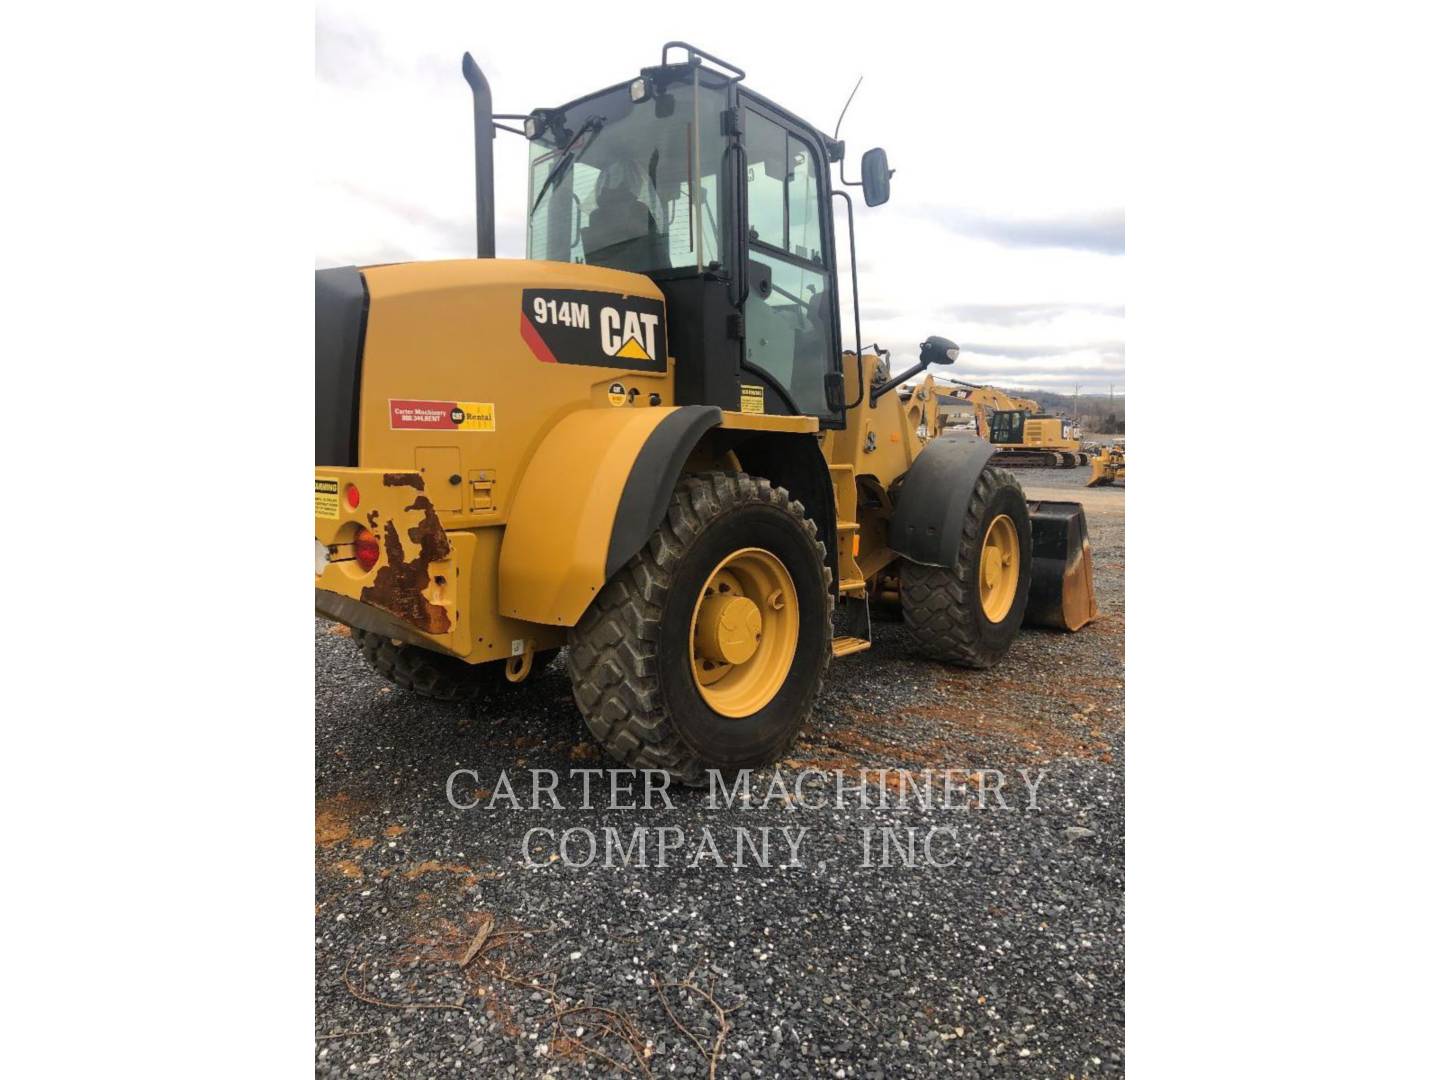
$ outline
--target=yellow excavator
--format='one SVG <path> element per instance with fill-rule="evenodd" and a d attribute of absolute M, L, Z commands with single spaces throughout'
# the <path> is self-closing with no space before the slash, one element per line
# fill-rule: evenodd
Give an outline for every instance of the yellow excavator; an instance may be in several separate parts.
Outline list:
<path fill-rule="evenodd" d="M 1082 448 L 1078 426 L 1070 418 L 1047 414 L 1035 400 L 1013 396 L 995 387 L 956 382 L 954 384 L 960 397 L 972 404 L 978 436 L 996 445 L 996 458 L 1008 468 L 1043 467 L 1072 468 L 1089 463 L 1089 455 Z"/>
<path fill-rule="evenodd" d="M 954 363 L 959 346 L 937 335 L 919 343 L 917 363 L 893 375 L 883 350 L 862 348 L 857 301 L 852 349 L 842 349 L 835 200 L 860 187 L 869 207 L 888 200 L 891 173 L 882 148 L 863 154 L 859 179 L 846 178 L 844 144 L 747 87 L 742 69 L 684 42 L 667 43 L 656 66 L 570 102 L 517 115 L 495 115 L 488 82 L 468 53 L 461 64 L 474 103 L 478 258 L 337 268 L 316 271 L 315 610 L 350 627 L 367 663 L 396 686 L 445 701 L 475 700 L 532 678 L 561 652 L 579 713 L 612 760 L 702 784 L 706 771 L 757 767 L 782 758 L 811 712 L 830 661 L 869 648 L 871 603 L 898 605 L 915 650 L 941 662 L 983 669 L 1001 662 L 1023 622 L 1076 631 L 1097 615 L 1085 516 L 1079 503 L 1029 501 L 989 440 L 919 435 L 930 397 L 913 395 L 910 414 L 895 391 L 933 366 Z M 504 129 L 529 142 L 526 259 L 495 258 L 493 140 Z M 852 298 L 858 285 L 852 220 L 848 232 Z"/>

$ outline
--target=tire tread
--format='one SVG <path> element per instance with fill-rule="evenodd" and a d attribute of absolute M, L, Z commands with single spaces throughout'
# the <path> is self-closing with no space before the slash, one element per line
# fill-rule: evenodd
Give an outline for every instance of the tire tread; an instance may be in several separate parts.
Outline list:
<path fill-rule="evenodd" d="M 663 604 L 682 558 L 709 523 L 730 509 L 749 503 L 770 504 L 800 521 L 824 570 L 827 628 L 833 607 L 824 545 L 818 540 L 816 526 L 783 487 L 744 473 L 714 471 L 684 476 L 677 487 L 664 520 L 645 546 L 604 586 L 571 632 L 567 663 L 577 705 L 589 729 L 611 757 L 634 769 L 666 770 L 685 784 L 699 784 L 704 776 L 704 758 L 688 745 L 662 705 L 658 661 Z M 819 692 L 831 656 L 827 637 L 819 678 L 802 708 L 807 714 Z M 776 756 L 789 750 L 789 742 Z"/>

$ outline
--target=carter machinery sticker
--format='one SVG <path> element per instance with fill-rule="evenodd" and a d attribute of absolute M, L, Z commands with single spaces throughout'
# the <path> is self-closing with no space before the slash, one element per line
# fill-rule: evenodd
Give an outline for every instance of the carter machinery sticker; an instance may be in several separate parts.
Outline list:
<path fill-rule="evenodd" d="M 664 304 L 660 300 L 614 293 L 576 290 L 530 289 L 522 291 L 521 337 L 540 362 L 595 366 L 662 373 L 667 370 Z"/>
<path fill-rule="evenodd" d="M 390 399 L 390 426 L 392 430 L 427 430 L 492 432 L 496 430 L 494 403 L 428 401 Z"/>

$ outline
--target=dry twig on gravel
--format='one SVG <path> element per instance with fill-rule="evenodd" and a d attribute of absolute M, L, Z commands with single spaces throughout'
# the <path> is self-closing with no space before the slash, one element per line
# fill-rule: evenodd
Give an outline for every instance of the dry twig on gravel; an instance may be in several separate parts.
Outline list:
<path fill-rule="evenodd" d="M 386 1029 L 379 1027 L 373 1027 L 368 1029 L 338 1032 L 319 1035 L 315 1036 L 316 1041 L 321 1041 L 340 1038 L 356 1037 L 383 1031 Z"/>
<path fill-rule="evenodd" d="M 732 1029 L 727 1013 L 738 1008 L 743 1002 L 731 1006 L 730 1010 L 723 1009 L 714 998 L 713 993 L 705 990 L 689 978 L 678 982 L 662 983 L 658 976 L 652 973 L 653 985 L 659 996 L 667 1014 L 675 1025 L 697 1048 L 703 1057 L 709 1059 L 709 1080 L 714 1080 L 720 1059 L 721 1048 L 726 1037 Z M 671 1008 L 666 993 L 666 989 L 689 991 L 704 1000 L 714 1012 L 717 1021 L 718 1029 L 714 1043 L 708 1054 L 699 1039 L 678 1018 Z"/>
<path fill-rule="evenodd" d="M 494 916 L 488 913 L 484 913 L 481 918 L 479 928 L 460 962 L 459 966 L 463 969 L 471 962 L 484 946 L 494 926 Z"/>
<path fill-rule="evenodd" d="M 370 1004 L 387 1008 L 404 1009 L 443 1009 L 459 1011 L 464 1011 L 464 1004 L 436 1003 L 411 1003 L 389 1002 L 368 995 L 356 989 L 351 983 L 348 977 L 349 969 L 348 963 L 342 975 L 342 981 L 348 991 L 357 999 Z"/>

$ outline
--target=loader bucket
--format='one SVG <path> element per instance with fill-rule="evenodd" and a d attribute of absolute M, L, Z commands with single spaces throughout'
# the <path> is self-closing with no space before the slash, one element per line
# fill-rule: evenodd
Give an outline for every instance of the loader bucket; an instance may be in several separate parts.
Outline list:
<path fill-rule="evenodd" d="M 1099 615 L 1093 584 L 1093 565 L 1084 509 L 1078 502 L 1033 501 L 1028 503 L 1032 534 L 1031 584 L 1025 619 L 1027 625 L 1077 631 Z"/>

